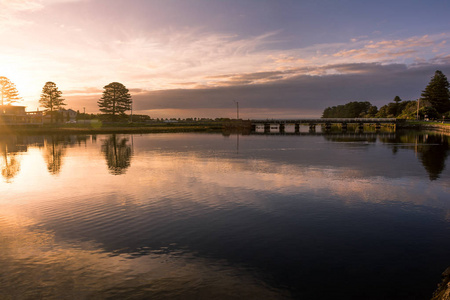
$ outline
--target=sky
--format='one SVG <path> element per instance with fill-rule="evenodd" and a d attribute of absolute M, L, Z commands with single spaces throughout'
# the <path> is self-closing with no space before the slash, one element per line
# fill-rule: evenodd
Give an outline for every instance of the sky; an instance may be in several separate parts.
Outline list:
<path fill-rule="evenodd" d="M 154 118 L 198 118 L 235 117 L 238 101 L 241 118 L 293 118 L 320 117 L 325 108 L 353 101 L 368 101 L 379 107 L 390 102 L 397 96 L 404 100 L 416 100 L 437 69 L 450 77 L 450 0 L 392 0 L 388 1 L 334 0 L 128 0 L 0 0 L 0 76 L 6 76 L 15 84 L 23 101 L 18 104 L 27 106 L 28 111 L 39 109 L 40 92 L 47 81 L 53 81 L 62 92 L 68 108 L 89 113 L 99 113 L 97 102 L 101 96 L 104 86 L 112 82 L 120 82 L 129 89 L 133 100 L 133 113 L 146 114 Z"/>

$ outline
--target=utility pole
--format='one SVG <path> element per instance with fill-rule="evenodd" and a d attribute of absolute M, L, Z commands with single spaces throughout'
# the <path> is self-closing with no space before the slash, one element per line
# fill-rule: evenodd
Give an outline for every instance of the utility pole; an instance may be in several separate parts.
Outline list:
<path fill-rule="evenodd" d="M 235 101 L 234 102 L 236 103 L 237 115 L 237 120 L 239 120 L 239 102 Z"/>
<path fill-rule="evenodd" d="M 419 113 L 420 101 L 420 97 L 417 101 L 417 110 L 416 119 L 419 120 Z"/>
<path fill-rule="evenodd" d="M 132 121 L 133 117 L 133 106 L 132 101 L 130 107 L 131 111 L 130 116 L 131 118 L 130 123 L 134 122 Z"/>

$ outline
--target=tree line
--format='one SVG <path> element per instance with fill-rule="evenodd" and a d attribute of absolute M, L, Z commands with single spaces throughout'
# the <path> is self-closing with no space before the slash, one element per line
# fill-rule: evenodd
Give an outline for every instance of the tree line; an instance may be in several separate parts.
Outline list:
<path fill-rule="evenodd" d="M 399 96 L 395 96 L 393 100 L 379 109 L 369 102 L 350 102 L 346 104 L 329 107 L 325 108 L 322 115 L 323 118 L 390 118 L 413 119 L 419 118 L 422 119 L 426 118 L 431 119 L 446 118 L 450 118 L 450 94 L 449 89 L 450 85 L 445 75 L 438 69 L 424 90 L 422 91 L 421 96 L 418 100 L 403 101 Z"/>
<path fill-rule="evenodd" d="M 97 103 L 101 112 L 105 115 L 109 117 L 111 121 L 116 121 L 125 116 L 125 112 L 131 109 L 132 103 L 132 99 L 128 89 L 122 84 L 118 82 L 113 82 L 103 87 L 104 89 L 102 96 Z M 61 92 L 55 83 L 48 81 L 43 87 L 39 101 L 40 104 L 51 117 L 51 123 L 53 123 L 53 119 L 55 112 L 62 108 L 66 104 Z M 10 105 L 21 100 L 18 92 L 14 84 L 6 77 L 0 75 L 0 84 L 1 106 Z"/>

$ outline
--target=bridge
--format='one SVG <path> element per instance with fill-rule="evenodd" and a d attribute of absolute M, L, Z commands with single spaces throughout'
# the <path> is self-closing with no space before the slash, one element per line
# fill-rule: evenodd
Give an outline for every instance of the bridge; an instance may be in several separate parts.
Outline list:
<path fill-rule="evenodd" d="M 267 133 L 282 133 L 286 132 L 295 133 L 300 133 L 300 125 L 305 125 L 309 126 L 310 131 L 315 131 L 315 127 L 318 125 L 323 125 L 326 130 L 330 130 L 332 125 L 337 125 L 341 126 L 342 130 L 346 132 L 348 124 L 357 124 L 359 130 L 363 130 L 364 125 L 374 125 L 378 131 L 382 125 L 389 125 L 394 127 L 395 130 L 397 124 L 404 121 L 393 118 L 318 118 L 316 119 L 281 119 L 251 120 L 252 128 L 252 132 Z"/>

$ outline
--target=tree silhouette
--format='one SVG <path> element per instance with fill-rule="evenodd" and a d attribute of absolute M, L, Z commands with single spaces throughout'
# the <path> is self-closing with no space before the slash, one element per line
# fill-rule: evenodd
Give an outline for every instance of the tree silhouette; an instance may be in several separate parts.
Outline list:
<path fill-rule="evenodd" d="M 48 82 L 44 85 L 39 102 L 47 111 L 50 111 L 51 119 L 51 123 L 53 123 L 53 111 L 60 108 L 61 106 L 66 105 L 63 98 L 61 97 L 62 93 L 63 92 L 59 91 L 55 83 L 51 82 Z"/>
<path fill-rule="evenodd" d="M 113 133 L 110 138 L 104 141 L 102 147 L 102 151 L 105 156 L 109 170 L 114 175 L 119 175 L 124 174 L 126 170 L 130 165 L 132 150 L 128 143 L 128 139 L 116 137 Z"/>
<path fill-rule="evenodd" d="M 125 111 L 130 110 L 132 101 L 131 96 L 128 89 L 122 84 L 117 82 L 112 82 L 104 87 L 103 97 L 97 102 L 101 112 L 111 116 L 112 120 L 116 120 L 118 115 L 125 116 Z"/>
<path fill-rule="evenodd" d="M 438 113 L 444 113 L 450 110 L 450 96 L 449 87 L 450 85 L 445 75 L 439 70 L 437 70 L 427 86 L 421 95 L 422 99 L 429 101 L 432 107 L 436 109 Z"/>
<path fill-rule="evenodd" d="M 6 77 L 0 76 L 0 85 L 1 103 L 2 107 L 6 104 L 11 104 L 11 103 L 19 101 L 20 99 L 18 92 L 14 84 Z"/>

